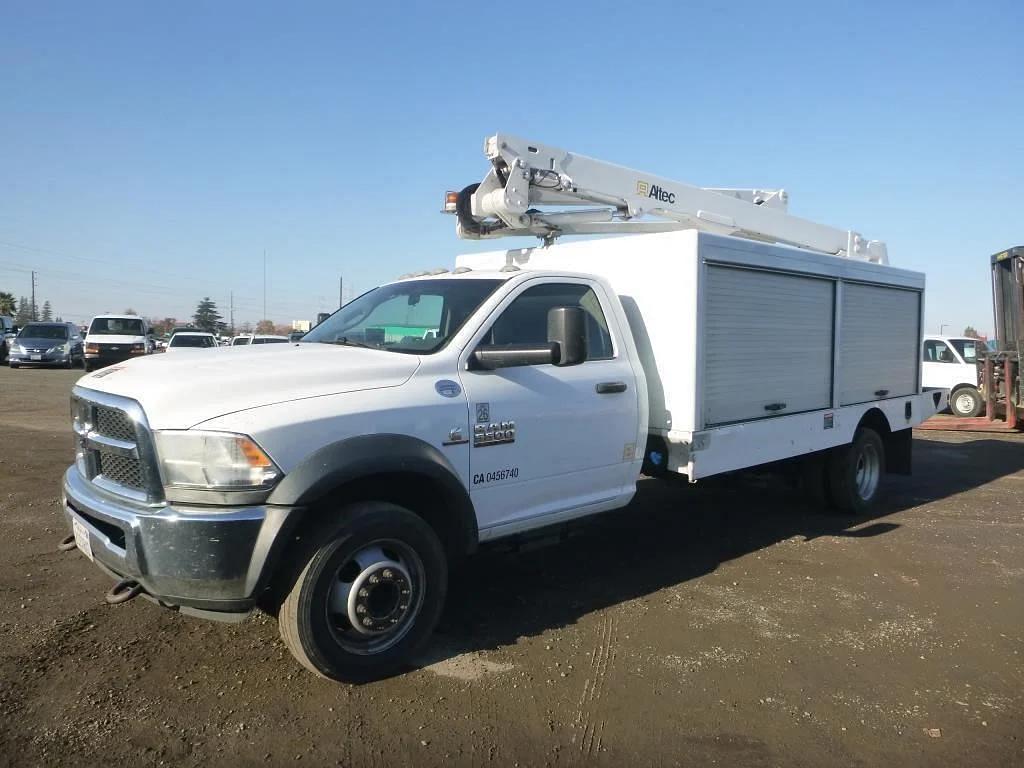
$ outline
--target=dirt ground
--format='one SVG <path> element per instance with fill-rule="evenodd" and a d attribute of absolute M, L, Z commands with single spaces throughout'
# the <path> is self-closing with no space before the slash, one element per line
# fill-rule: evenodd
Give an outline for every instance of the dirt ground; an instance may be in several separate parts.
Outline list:
<path fill-rule="evenodd" d="M 111 581 L 77 553 L 58 554 L 55 543 L 67 533 L 59 509 L 59 477 L 72 458 L 66 396 L 80 372 L 1 369 L 0 390 L 0 765 L 206 766 L 211 765 L 470 765 L 1021 766 L 1024 757 L 1024 438 L 927 432 L 915 435 L 915 476 L 888 480 L 886 500 L 872 519 L 824 515 L 775 482 L 754 476 L 699 484 L 644 481 L 632 506 L 594 521 L 566 544 L 524 553 L 484 553 L 458 574 L 440 630 L 422 665 L 400 676 L 358 687 L 317 680 L 291 660 L 266 615 L 230 626 L 181 616 L 139 599 L 114 608 L 101 601 Z"/>

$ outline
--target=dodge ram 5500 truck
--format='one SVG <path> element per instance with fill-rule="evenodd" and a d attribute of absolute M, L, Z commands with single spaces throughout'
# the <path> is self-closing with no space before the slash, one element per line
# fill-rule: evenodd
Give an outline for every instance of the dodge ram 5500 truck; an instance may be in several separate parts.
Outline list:
<path fill-rule="evenodd" d="M 674 231 L 464 256 L 454 269 L 404 278 L 372 290 L 339 310 L 296 343 L 207 350 L 203 355 L 159 355 L 112 366 L 80 379 L 71 397 L 78 456 L 63 478 L 64 507 L 74 535 L 67 540 L 118 580 L 107 600 L 120 603 L 140 594 L 180 611 L 224 620 L 243 616 L 257 605 L 277 614 L 282 638 L 302 665 L 329 678 L 352 680 L 382 675 L 405 663 L 432 633 L 445 599 L 449 563 L 473 552 L 481 542 L 521 534 L 623 506 L 633 497 L 639 474 L 683 474 L 690 480 L 782 460 L 802 460 L 836 507 L 861 512 L 876 498 L 883 473 L 910 471 L 911 428 L 941 408 L 944 393 L 921 391 L 919 354 L 923 277 L 844 250 L 838 255 L 687 228 Z M 479 215 L 459 225 L 493 235 L 495 223 Z M 759 205 L 709 190 L 708 199 Z M 786 214 L 767 224 L 788 234 Z M 462 196 L 455 204 L 466 216 L 471 204 Z"/>

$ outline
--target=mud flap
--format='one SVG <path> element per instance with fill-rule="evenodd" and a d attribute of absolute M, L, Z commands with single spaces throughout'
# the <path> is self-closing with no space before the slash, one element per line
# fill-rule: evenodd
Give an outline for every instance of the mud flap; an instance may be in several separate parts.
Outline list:
<path fill-rule="evenodd" d="M 887 474 L 912 475 L 912 429 L 908 428 L 892 432 L 882 437 L 885 451 L 885 470 Z"/>

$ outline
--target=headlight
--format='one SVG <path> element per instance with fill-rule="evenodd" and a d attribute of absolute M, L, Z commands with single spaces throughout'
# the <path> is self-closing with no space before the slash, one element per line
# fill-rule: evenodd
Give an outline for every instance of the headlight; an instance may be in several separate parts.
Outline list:
<path fill-rule="evenodd" d="M 18 354 L 25 354 L 25 349 L 18 343 L 12 343 L 12 351 Z"/>
<path fill-rule="evenodd" d="M 68 351 L 68 345 L 64 344 L 59 344 L 61 345 L 56 345 L 48 349 L 46 353 L 59 353 Z"/>
<path fill-rule="evenodd" d="M 280 471 L 263 450 L 249 437 L 233 433 L 189 431 L 159 431 L 154 434 L 165 485 L 186 488 L 221 490 L 267 490 L 281 477 Z"/>

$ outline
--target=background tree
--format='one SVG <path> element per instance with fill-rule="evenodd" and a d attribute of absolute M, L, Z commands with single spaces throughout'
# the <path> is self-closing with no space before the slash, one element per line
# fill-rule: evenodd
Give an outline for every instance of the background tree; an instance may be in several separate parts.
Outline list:
<path fill-rule="evenodd" d="M 202 330 L 217 334 L 223 331 L 225 325 L 222 321 L 222 317 L 217 310 L 216 305 L 209 297 L 205 297 L 198 303 L 196 311 L 193 316 L 193 321 L 195 326 Z"/>
<path fill-rule="evenodd" d="M 980 335 L 974 327 L 969 325 L 965 329 L 962 336 L 978 339 L 982 337 Z"/>
<path fill-rule="evenodd" d="M 272 320 L 263 319 L 256 324 L 255 333 L 260 334 L 275 334 L 275 326 Z"/>
<path fill-rule="evenodd" d="M 170 333 L 179 324 L 176 318 L 168 317 L 163 318 L 149 318 L 149 325 L 153 330 L 155 335 L 162 336 Z"/>
<path fill-rule="evenodd" d="M 32 321 L 33 317 L 32 309 L 27 298 L 23 296 L 19 298 L 17 311 L 15 317 L 15 323 L 20 326 L 23 326 Z"/>
<path fill-rule="evenodd" d="M 238 331 L 242 334 L 248 334 L 252 333 L 252 326 L 250 322 L 246 321 L 247 322 L 242 323 Z"/>
<path fill-rule="evenodd" d="M 125 310 L 124 310 L 123 314 L 128 315 L 134 315 L 139 314 L 132 308 L 130 307 Z"/>
<path fill-rule="evenodd" d="M 14 295 L 11 293 L 0 291 L 0 315 L 4 315 L 13 316 L 17 310 L 17 302 Z"/>
<path fill-rule="evenodd" d="M 45 300 L 42 309 L 41 316 L 41 320 L 45 322 L 51 322 L 53 318 L 52 306 L 49 300 Z"/>

